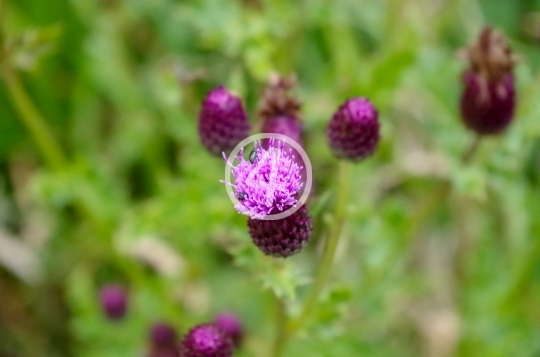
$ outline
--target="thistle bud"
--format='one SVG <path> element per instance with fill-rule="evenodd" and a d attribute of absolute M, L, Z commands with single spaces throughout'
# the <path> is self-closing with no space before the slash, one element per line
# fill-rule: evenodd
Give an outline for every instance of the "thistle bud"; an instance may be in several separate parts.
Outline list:
<path fill-rule="evenodd" d="M 177 344 L 177 334 L 175 328 L 169 324 L 165 323 L 156 323 L 151 327 L 150 332 L 150 351 L 147 357 L 179 357 L 180 353 Z"/>
<path fill-rule="evenodd" d="M 230 152 L 237 144 L 248 136 L 250 131 L 250 127 L 246 113 L 240 99 L 229 92 L 221 86 L 220 86 L 208 94 L 203 102 L 199 118 L 198 132 L 202 144 L 212 155 L 219 156 L 224 152 Z"/>
<path fill-rule="evenodd" d="M 203 324 L 192 328 L 185 336 L 180 346 L 180 357 L 232 357 L 233 344 L 229 336 L 219 328 L 212 324 Z"/>
<path fill-rule="evenodd" d="M 503 131 L 510 123 L 514 115 L 516 100 L 516 96 L 514 84 L 514 77 L 512 71 L 516 59 L 502 34 L 488 26 L 481 31 L 478 41 L 462 52 L 470 64 L 470 68 L 466 70 L 463 76 L 464 88 L 460 104 L 461 115 L 465 125 L 470 129 L 481 135 L 497 134 Z"/>
<path fill-rule="evenodd" d="M 283 77 L 273 72 L 270 78 L 267 86 L 260 101 L 258 113 L 263 121 L 262 128 L 262 132 L 267 133 L 278 133 L 289 137 L 302 145 L 301 133 L 302 131 L 302 124 L 299 116 L 300 102 L 288 92 L 297 84 L 295 76 Z"/>
<path fill-rule="evenodd" d="M 125 290 L 122 286 L 114 284 L 110 284 L 101 288 L 100 293 L 100 299 L 104 312 L 109 319 L 114 320 L 118 320 L 124 317 L 126 311 L 127 303 L 127 295 Z"/>
<path fill-rule="evenodd" d="M 250 218 L 248 221 L 249 233 L 255 245 L 265 254 L 276 257 L 287 257 L 299 252 L 308 242 L 312 232 L 312 220 L 305 205 L 304 205 L 293 214 L 285 218 L 277 220 L 261 220 Z"/>
<path fill-rule="evenodd" d="M 215 317 L 214 324 L 230 336 L 235 346 L 238 347 L 241 343 L 243 336 L 243 331 L 241 322 L 239 318 L 235 313 L 229 312 L 222 312 Z"/>
<path fill-rule="evenodd" d="M 330 148 L 332 152 L 337 158 L 355 161 L 361 160 L 373 154 L 378 144 L 380 137 L 379 131 L 378 112 L 368 99 L 360 97 L 356 97 L 348 100 L 339 108 L 330 121 L 327 130 L 327 136 Z"/>

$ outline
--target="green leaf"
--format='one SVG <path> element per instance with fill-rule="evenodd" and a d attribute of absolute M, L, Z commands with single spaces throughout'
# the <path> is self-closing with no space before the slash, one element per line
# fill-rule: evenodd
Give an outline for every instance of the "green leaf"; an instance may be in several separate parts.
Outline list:
<path fill-rule="evenodd" d="M 485 201 L 487 197 L 487 180 L 485 171 L 481 168 L 472 166 L 468 166 L 464 167 L 460 167 L 454 170 L 451 177 L 454 191 L 459 195 L 472 198 L 479 201 Z"/>

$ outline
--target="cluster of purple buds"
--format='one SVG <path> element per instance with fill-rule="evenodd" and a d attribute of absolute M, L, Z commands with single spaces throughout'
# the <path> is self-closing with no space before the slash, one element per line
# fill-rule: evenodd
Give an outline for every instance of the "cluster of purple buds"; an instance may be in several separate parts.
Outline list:
<path fill-rule="evenodd" d="M 249 232 L 255 245 L 265 254 L 277 257 L 287 257 L 298 252 L 307 244 L 312 232 L 312 221 L 304 204 L 291 214 L 281 219 L 265 219 L 269 216 L 284 212 L 299 204 L 298 198 L 303 185 L 301 173 L 303 167 L 299 166 L 291 149 L 285 150 L 283 142 L 271 138 L 268 143 L 268 149 L 263 148 L 260 142 L 256 142 L 254 151 L 249 155 L 248 160 L 243 159 L 243 149 L 236 158 L 241 162 L 236 166 L 229 162 L 228 163 L 232 168 L 234 183 L 224 182 L 233 187 L 238 201 L 235 207 L 239 213 L 247 215 Z"/>
<path fill-rule="evenodd" d="M 228 357 L 232 356 L 234 348 L 239 348 L 243 337 L 243 331 L 241 322 L 237 315 L 231 312 L 221 312 L 215 318 L 214 323 L 198 325 L 189 330 L 179 343 L 175 328 L 170 324 L 161 322 L 153 325 L 150 330 L 150 345 L 148 357 Z"/>
<path fill-rule="evenodd" d="M 238 166 L 228 162 L 232 169 L 234 183 L 224 182 L 234 187 L 235 196 L 238 201 L 235 206 L 238 212 L 248 216 L 248 228 L 254 243 L 266 254 L 278 257 L 286 257 L 299 251 L 307 242 L 311 235 L 312 227 L 311 219 L 305 206 L 295 207 L 299 202 L 299 193 L 306 182 L 306 172 L 304 166 L 299 163 L 297 156 L 290 145 L 278 140 L 271 139 L 256 143 L 248 158 L 244 160 L 244 148 L 234 160 L 239 160 Z M 199 120 L 199 134 L 203 145 L 212 155 L 221 150 L 225 159 L 231 148 L 247 136 L 249 129 L 247 117 L 239 99 L 229 93 L 221 86 L 207 95 L 203 103 Z M 295 85 L 295 79 L 272 75 L 259 105 L 259 115 L 263 121 L 261 128 L 264 133 L 277 133 L 287 137 L 302 145 L 302 125 L 298 113 L 301 104 L 287 93 Z M 267 220 L 266 217 L 287 211 L 292 208 L 294 213 L 282 219 Z"/>

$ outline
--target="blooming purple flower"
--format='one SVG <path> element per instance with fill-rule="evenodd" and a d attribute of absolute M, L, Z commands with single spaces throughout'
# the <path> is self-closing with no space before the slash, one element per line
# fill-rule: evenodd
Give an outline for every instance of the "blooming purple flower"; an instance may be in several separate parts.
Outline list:
<path fill-rule="evenodd" d="M 216 316 L 214 321 L 215 325 L 222 329 L 226 333 L 230 336 L 235 346 L 238 347 L 241 343 L 243 335 L 243 331 L 241 322 L 239 318 L 235 313 L 229 312 L 221 312 Z"/>
<path fill-rule="evenodd" d="M 232 357 L 233 345 L 232 341 L 227 334 L 214 324 L 203 324 L 192 328 L 185 336 L 180 346 L 180 353 L 181 357 Z"/>
<path fill-rule="evenodd" d="M 100 300 L 104 311 L 107 317 L 113 320 L 117 320 L 123 318 L 125 314 L 127 305 L 127 295 L 125 290 L 122 286 L 115 284 L 110 284 L 102 287 L 100 291 Z"/>
<path fill-rule="evenodd" d="M 229 162 L 236 183 L 225 183 L 234 186 L 236 197 L 240 200 L 235 207 L 238 212 L 254 219 L 261 219 L 268 215 L 280 213 L 294 206 L 298 200 L 298 193 L 303 185 L 301 177 L 302 166 L 298 165 L 291 150 L 285 151 L 283 142 L 271 138 L 266 150 L 258 140 L 255 144 L 254 152 L 248 160 L 243 159 L 243 148 L 236 158 L 241 162 L 236 166 Z M 227 160 L 225 154 L 222 155 Z"/>

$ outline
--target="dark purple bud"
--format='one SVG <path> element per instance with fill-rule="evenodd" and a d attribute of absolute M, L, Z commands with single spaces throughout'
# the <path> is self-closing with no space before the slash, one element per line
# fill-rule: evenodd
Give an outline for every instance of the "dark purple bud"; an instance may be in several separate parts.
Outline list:
<path fill-rule="evenodd" d="M 220 86 L 209 93 L 204 100 L 199 117 L 199 123 L 198 130 L 200 138 L 202 144 L 212 155 L 221 156 L 223 152 L 229 153 L 237 144 L 248 136 L 250 131 L 250 127 L 246 113 L 240 99 Z"/>
<path fill-rule="evenodd" d="M 125 314 L 127 305 L 127 297 L 126 290 L 122 286 L 114 284 L 110 284 L 102 287 L 100 291 L 100 300 L 104 311 L 107 317 L 113 320 L 117 320 L 123 318 Z"/>
<path fill-rule="evenodd" d="M 255 245 L 265 254 L 276 257 L 287 257 L 300 251 L 308 242 L 312 232 L 312 220 L 305 205 L 304 205 L 293 214 L 285 218 L 278 220 L 261 220 L 250 218 L 248 220 L 249 233 Z"/>
<path fill-rule="evenodd" d="M 216 316 L 214 323 L 226 333 L 230 336 L 235 346 L 238 347 L 241 343 L 243 335 L 243 331 L 241 322 L 239 318 L 235 313 L 229 312 L 222 312 Z"/>
<path fill-rule="evenodd" d="M 177 340 L 178 340 L 176 331 L 174 327 L 167 323 L 156 323 L 151 327 L 150 332 L 150 350 L 148 357 L 180 357 L 180 352 L 178 348 Z"/>
<path fill-rule="evenodd" d="M 477 42 L 471 45 L 463 52 L 470 64 L 470 69 L 463 74 L 464 89 L 460 106 L 462 118 L 466 126 L 470 129 L 481 135 L 497 134 L 505 130 L 512 120 L 514 114 L 516 102 L 516 96 L 512 71 L 516 59 L 506 41 L 502 35 L 488 26 L 483 29 Z"/>
<path fill-rule="evenodd" d="M 467 71 L 464 75 L 465 88 L 461 100 L 461 112 L 463 120 L 466 126 L 481 135 L 496 134 L 500 133 L 509 125 L 513 118 L 516 100 L 514 84 L 514 78 L 512 74 L 508 74 L 498 83 L 488 83 L 480 76 L 471 71 Z"/>
<path fill-rule="evenodd" d="M 379 129 L 378 114 L 376 109 L 368 99 L 360 97 L 356 97 L 348 100 L 338 109 L 329 123 L 327 130 L 327 136 L 330 148 L 336 158 L 358 161 L 363 159 L 373 154 L 377 147 L 380 138 Z"/>
<path fill-rule="evenodd" d="M 176 346 L 177 342 L 177 334 L 175 328 L 171 325 L 167 323 L 155 323 L 151 328 L 150 333 L 150 337 L 152 345 L 156 347 L 164 348 L 172 346 Z"/>
<path fill-rule="evenodd" d="M 302 131 L 301 123 L 296 119 L 291 117 L 285 116 L 278 116 L 264 121 L 262 129 L 262 133 L 276 133 L 284 135 L 289 137 L 294 140 L 301 145 L 303 145 L 301 137 L 301 129 Z"/>
<path fill-rule="evenodd" d="M 217 326 L 213 324 L 203 324 L 192 328 L 184 337 L 180 347 L 180 353 L 181 357 L 232 357 L 233 345 L 231 338 Z"/>

